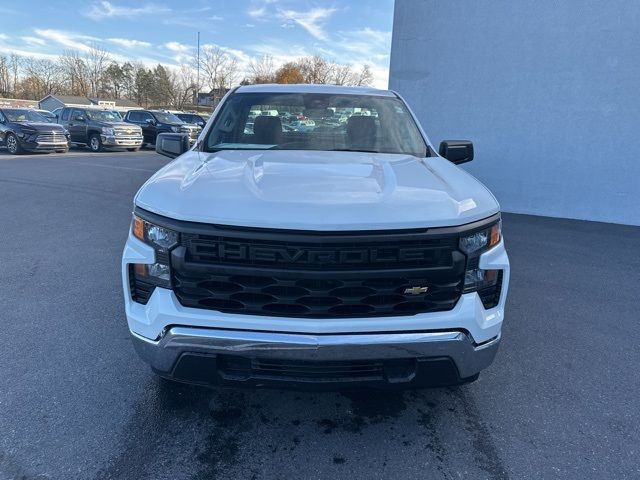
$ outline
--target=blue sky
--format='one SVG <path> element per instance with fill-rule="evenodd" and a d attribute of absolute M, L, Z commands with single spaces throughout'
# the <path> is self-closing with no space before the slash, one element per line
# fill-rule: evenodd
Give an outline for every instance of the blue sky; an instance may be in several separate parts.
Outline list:
<path fill-rule="evenodd" d="M 137 60 L 149 64 L 161 63 L 177 65 L 189 58 L 195 48 L 197 31 L 201 31 L 201 44 L 216 45 L 237 56 L 241 67 L 245 67 L 250 58 L 268 53 L 279 63 L 304 55 L 319 54 L 338 62 L 357 65 L 369 64 L 373 72 L 376 86 L 386 88 L 387 83 L 394 0 L 342 0 L 328 1 L 272 0 L 163 1 L 103 0 L 32 0 L 27 2 L 8 2 L 0 8 L 0 54 L 15 53 L 45 58 L 60 54 L 69 49 L 86 51 L 94 42 L 109 50 L 116 60 Z"/>

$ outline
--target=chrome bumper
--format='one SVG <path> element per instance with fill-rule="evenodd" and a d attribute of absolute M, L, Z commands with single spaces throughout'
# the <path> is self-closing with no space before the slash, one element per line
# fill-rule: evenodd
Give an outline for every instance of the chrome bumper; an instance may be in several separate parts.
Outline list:
<path fill-rule="evenodd" d="M 143 142 L 143 136 L 118 136 L 120 135 L 113 136 L 101 135 L 101 141 L 104 146 L 113 147 L 122 147 L 124 148 L 129 147 L 131 148 L 141 146 Z"/>
<path fill-rule="evenodd" d="M 478 346 L 467 333 L 457 331 L 449 331 L 406 333 L 353 334 L 322 335 L 277 333 L 184 327 L 172 327 L 157 341 L 151 341 L 132 332 L 132 339 L 136 350 L 142 359 L 148 363 L 161 375 L 171 377 L 173 369 L 182 354 L 187 353 L 210 355 L 234 355 L 246 357 L 304 361 L 373 360 L 448 357 L 454 362 L 461 378 L 472 377 L 491 364 L 497 351 L 500 340 L 500 335 Z"/>

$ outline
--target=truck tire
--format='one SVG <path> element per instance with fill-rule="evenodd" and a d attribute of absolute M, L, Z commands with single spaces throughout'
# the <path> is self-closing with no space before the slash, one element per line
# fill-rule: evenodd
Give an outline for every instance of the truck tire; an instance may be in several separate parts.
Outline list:
<path fill-rule="evenodd" d="M 13 133 L 9 133 L 6 137 L 5 142 L 8 152 L 13 155 L 17 155 L 23 153 L 23 150 L 21 146 L 17 137 Z"/>
<path fill-rule="evenodd" d="M 103 146 L 99 134 L 94 133 L 90 135 L 88 145 L 91 151 L 94 152 L 100 152 L 103 150 Z"/>

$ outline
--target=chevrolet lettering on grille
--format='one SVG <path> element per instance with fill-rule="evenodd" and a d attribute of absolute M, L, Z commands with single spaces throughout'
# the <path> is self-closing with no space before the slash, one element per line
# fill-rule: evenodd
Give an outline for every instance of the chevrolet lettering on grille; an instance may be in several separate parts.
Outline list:
<path fill-rule="evenodd" d="M 259 246 L 225 242 L 213 245 L 207 242 L 205 249 L 209 258 L 227 262 L 251 263 L 252 262 L 282 264 L 351 264 L 355 265 L 362 264 L 398 262 L 430 262 L 434 260 L 434 249 L 417 247 L 407 248 L 342 248 L 338 249 L 328 248 L 292 248 L 268 246 Z M 192 241 L 192 245 L 198 249 L 198 241 Z"/>

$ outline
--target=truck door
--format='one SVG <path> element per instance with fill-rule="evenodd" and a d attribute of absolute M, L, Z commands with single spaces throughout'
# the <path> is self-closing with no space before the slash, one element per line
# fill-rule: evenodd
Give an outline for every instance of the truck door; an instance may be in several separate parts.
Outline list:
<path fill-rule="evenodd" d="M 86 132 L 86 124 L 87 120 L 85 112 L 79 109 L 72 109 L 69 120 L 67 124 L 67 129 L 70 134 L 71 142 L 78 143 L 88 143 Z"/>

